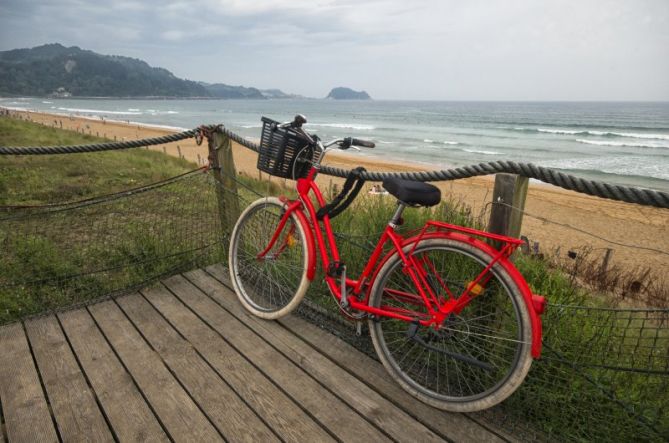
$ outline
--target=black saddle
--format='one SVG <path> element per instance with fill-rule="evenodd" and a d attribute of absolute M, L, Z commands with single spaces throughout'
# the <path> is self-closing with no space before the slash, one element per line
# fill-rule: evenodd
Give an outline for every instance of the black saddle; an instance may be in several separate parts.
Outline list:
<path fill-rule="evenodd" d="M 427 183 L 396 178 L 388 178 L 383 181 L 383 187 L 392 195 L 402 202 L 412 206 L 424 206 L 428 207 L 433 206 L 439 203 L 441 199 L 441 191 L 435 186 Z"/>

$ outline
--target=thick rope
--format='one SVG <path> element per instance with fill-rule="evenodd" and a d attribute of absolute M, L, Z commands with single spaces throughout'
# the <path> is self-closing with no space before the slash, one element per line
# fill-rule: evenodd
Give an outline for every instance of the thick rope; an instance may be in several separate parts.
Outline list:
<path fill-rule="evenodd" d="M 446 181 L 493 174 L 498 173 L 513 173 L 524 177 L 533 178 L 569 190 L 608 199 L 663 208 L 669 208 L 669 193 L 648 189 L 616 185 L 597 181 L 584 179 L 552 169 L 528 163 L 518 163 L 510 161 L 499 161 L 461 167 L 447 170 L 391 173 L 387 172 L 368 172 L 361 174 L 364 179 L 372 181 L 381 181 L 387 178 L 396 177 L 409 180 L 422 181 Z M 327 166 L 321 166 L 321 172 L 325 174 L 340 177 L 347 177 L 348 170 Z"/>
<path fill-rule="evenodd" d="M 446 181 L 500 173 L 510 173 L 539 180 L 568 190 L 613 200 L 663 208 L 669 208 L 669 193 L 648 189 L 616 185 L 581 178 L 552 169 L 528 163 L 520 163 L 509 161 L 498 161 L 438 171 L 396 172 L 381 172 L 367 171 L 360 173 L 363 179 L 369 181 L 381 181 L 387 178 L 399 178 L 423 182 L 432 181 Z M 258 153 L 259 146 L 255 143 L 243 138 L 224 128 L 223 133 L 238 143 Z M 327 175 L 344 178 L 348 177 L 350 170 L 322 165 L 320 172 Z"/>
<path fill-rule="evenodd" d="M 498 161 L 437 171 L 395 172 L 382 172 L 366 171 L 361 173 L 361 178 L 367 181 L 381 181 L 387 178 L 399 178 L 417 181 L 446 181 L 500 173 L 510 173 L 539 180 L 568 190 L 613 200 L 663 208 L 669 208 L 669 193 L 648 189 L 616 185 L 581 178 L 552 169 L 528 163 L 520 163 L 509 161 Z M 239 144 L 255 152 L 259 152 L 259 145 L 223 127 L 201 126 L 200 128 L 160 137 L 140 140 L 88 145 L 42 147 L 0 147 L 0 155 L 29 155 L 92 152 L 119 149 L 123 149 L 167 143 L 193 137 L 200 137 L 208 131 L 217 130 Z M 351 171 L 322 164 L 321 173 L 332 176 L 346 178 Z"/>
<path fill-rule="evenodd" d="M 200 132 L 200 128 L 158 137 L 127 141 L 68 146 L 41 146 L 19 147 L 8 147 L 0 146 L 0 155 L 36 155 L 63 154 L 117 150 L 164 144 L 194 137 Z"/>

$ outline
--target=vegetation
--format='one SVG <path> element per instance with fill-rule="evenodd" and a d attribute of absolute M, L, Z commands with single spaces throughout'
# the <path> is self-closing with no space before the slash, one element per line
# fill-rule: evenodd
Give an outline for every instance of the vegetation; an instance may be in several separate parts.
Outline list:
<path fill-rule="evenodd" d="M 57 202 L 65 202 L 118 191 L 165 179 L 195 168 L 195 165 L 180 159 L 157 152 L 141 149 L 67 155 L 39 156 L 0 156 L 0 205 L 33 205 Z M 0 118 L 0 145 L 6 146 L 67 145 L 93 143 L 107 140 L 89 135 L 79 134 L 75 132 L 50 128 L 14 119 Z"/>
<path fill-rule="evenodd" d="M 220 227 L 217 223 L 214 190 L 205 174 L 194 174 L 186 180 L 141 193 L 115 198 L 93 205 L 84 204 L 34 208 L 29 206 L 71 202 L 126 190 L 175 176 L 196 168 L 194 164 L 154 151 L 133 149 L 111 152 L 41 156 L 0 156 L 0 240 L 3 250 L 0 260 L 0 324 L 40 312 L 74 304 L 107 294 L 145 285 L 162 275 L 171 274 L 183 269 L 220 261 L 219 253 Z M 100 140 L 93 137 L 0 117 L 0 145 L 79 144 Z M 23 208 L 6 208 L 11 205 Z"/>
<path fill-rule="evenodd" d="M 142 60 L 114 55 L 103 55 L 74 46 L 69 48 L 56 43 L 27 49 L 18 49 L 0 52 L 0 95 L 28 96 L 93 97 L 188 97 L 238 99 L 263 99 L 267 97 L 257 89 L 239 86 L 232 86 L 219 83 L 213 84 L 202 83 L 178 78 L 166 69 L 150 66 Z M 280 98 L 289 96 L 278 90 L 271 93 L 272 98 Z"/>

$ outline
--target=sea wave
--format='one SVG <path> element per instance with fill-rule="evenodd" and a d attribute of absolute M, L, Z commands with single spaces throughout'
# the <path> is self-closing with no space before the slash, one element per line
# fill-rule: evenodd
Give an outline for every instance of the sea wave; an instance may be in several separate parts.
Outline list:
<path fill-rule="evenodd" d="M 424 139 L 423 142 L 425 143 L 429 143 L 431 144 L 436 143 L 450 145 L 457 145 L 461 143 L 454 141 L 449 141 L 447 140 L 442 142 L 431 140 L 433 139 Z"/>
<path fill-rule="evenodd" d="M 142 115 L 142 112 L 124 111 L 117 111 L 101 110 L 91 109 L 77 108 L 57 107 L 58 110 L 70 112 L 75 113 L 98 114 L 107 115 L 105 114 L 114 115 Z"/>
<path fill-rule="evenodd" d="M 645 139 L 669 140 L 669 134 L 649 133 L 624 132 L 608 131 L 588 130 L 558 129 L 514 127 L 512 129 L 516 131 L 540 133 L 546 133 L 562 135 L 589 135 L 603 137 L 619 137 Z"/>
<path fill-rule="evenodd" d="M 564 159 L 539 162 L 539 165 L 558 169 L 569 170 L 592 171 L 625 176 L 649 177 L 664 180 L 669 180 L 669 170 L 661 164 L 649 161 L 648 157 L 634 156 L 603 157 L 591 157 L 576 159 Z"/>
<path fill-rule="evenodd" d="M 328 127 L 342 129 L 365 130 L 372 130 L 376 129 L 374 126 L 361 124 L 343 123 L 308 123 L 309 126 Z"/>
<path fill-rule="evenodd" d="M 581 139 L 576 139 L 577 142 L 587 144 L 600 146 L 623 147 L 629 147 L 652 148 L 669 148 L 669 145 L 660 143 L 646 142 L 645 143 L 639 142 L 632 142 L 624 141 L 620 142 L 612 141 L 595 140 Z"/>
<path fill-rule="evenodd" d="M 502 153 L 497 151 L 480 150 L 463 148 L 464 149 L 460 149 L 465 152 L 481 154 L 486 155 L 502 155 Z"/>

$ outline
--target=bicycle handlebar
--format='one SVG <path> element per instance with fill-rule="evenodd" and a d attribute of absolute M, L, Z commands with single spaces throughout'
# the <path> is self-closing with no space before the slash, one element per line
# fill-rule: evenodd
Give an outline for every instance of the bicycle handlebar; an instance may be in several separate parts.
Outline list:
<path fill-rule="evenodd" d="M 339 145 L 340 149 L 345 150 L 357 146 L 369 148 L 374 148 L 376 143 L 351 137 L 346 137 L 346 138 L 329 143 L 325 146 L 329 146 L 333 144 Z M 315 140 L 302 127 L 302 125 L 306 124 L 307 120 L 305 116 L 301 114 L 297 114 L 292 122 L 288 122 L 278 125 L 282 128 L 292 128 L 305 137 L 311 144 Z"/>

